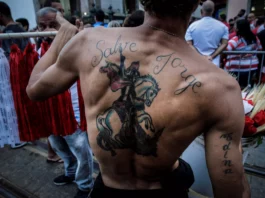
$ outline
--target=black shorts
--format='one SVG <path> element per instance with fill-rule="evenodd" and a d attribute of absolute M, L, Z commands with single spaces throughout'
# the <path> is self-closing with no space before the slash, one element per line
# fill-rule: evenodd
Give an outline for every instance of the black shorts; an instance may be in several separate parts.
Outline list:
<path fill-rule="evenodd" d="M 110 188 L 104 185 L 101 174 L 100 173 L 95 182 L 94 187 L 89 197 L 90 198 L 138 198 L 143 196 L 155 198 L 188 198 L 188 191 L 194 181 L 194 177 L 193 172 L 189 164 L 183 160 L 179 158 L 179 167 L 175 170 L 169 174 L 164 177 L 161 182 L 162 189 L 154 190 L 123 190 Z"/>

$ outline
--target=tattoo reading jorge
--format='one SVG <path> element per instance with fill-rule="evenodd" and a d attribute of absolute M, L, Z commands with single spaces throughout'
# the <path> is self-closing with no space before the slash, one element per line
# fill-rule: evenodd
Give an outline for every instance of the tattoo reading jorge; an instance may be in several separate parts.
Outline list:
<path fill-rule="evenodd" d="M 188 74 L 188 70 L 187 68 L 181 59 L 174 56 L 175 52 L 172 53 L 167 55 L 161 55 L 156 58 L 156 61 L 162 64 L 156 66 L 153 71 L 155 75 L 160 74 L 166 66 L 166 65 L 170 64 L 173 68 L 178 68 L 182 69 L 181 73 L 180 74 L 181 78 L 187 83 L 187 85 L 175 91 L 175 95 L 179 95 L 181 94 L 190 88 L 191 88 L 194 93 L 197 93 L 196 88 L 198 88 L 202 86 L 202 83 L 193 75 Z"/>
<path fill-rule="evenodd" d="M 122 55 L 123 49 L 121 46 L 119 50 L 120 54 L 120 65 L 115 64 L 110 62 L 106 62 L 106 66 L 100 68 L 100 73 L 106 73 L 110 81 L 110 89 L 114 92 L 120 91 L 121 94 L 119 98 L 113 102 L 112 106 L 102 114 L 97 116 L 97 127 L 99 131 L 99 135 L 97 137 L 97 143 L 104 151 L 110 151 L 112 156 L 118 155 L 115 150 L 120 149 L 132 149 L 136 154 L 146 156 L 152 156 L 157 157 L 157 143 L 164 129 L 157 131 L 154 127 L 151 116 L 145 111 L 146 106 L 150 107 L 158 94 L 160 90 L 158 83 L 151 75 L 141 75 L 139 70 L 140 66 L 140 62 L 132 62 L 130 66 L 126 69 L 125 64 L 126 57 Z"/>
<path fill-rule="evenodd" d="M 232 141 L 232 139 L 233 133 L 227 133 L 229 134 L 224 134 L 220 136 L 221 139 L 225 139 L 227 141 L 225 145 L 224 144 L 222 148 L 224 152 L 224 156 L 223 165 L 225 166 L 224 173 L 226 175 L 231 174 L 233 173 L 232 168 L 232 164 L 233 166 L 232 162 L 228 157 L 229 152 Z"/>

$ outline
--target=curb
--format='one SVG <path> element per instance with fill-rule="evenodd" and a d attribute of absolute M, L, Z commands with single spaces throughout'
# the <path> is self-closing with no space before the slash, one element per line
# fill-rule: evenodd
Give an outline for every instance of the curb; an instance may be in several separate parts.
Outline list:
<path fill-rule="evenodd" d="M 20 188 L 12 183 L 8 180 L 4 178 L 0 175 L 0 197 L 3 196 L 7 198 L 38 198 L 38 197 L 32 194 L 25 190 Z"/>

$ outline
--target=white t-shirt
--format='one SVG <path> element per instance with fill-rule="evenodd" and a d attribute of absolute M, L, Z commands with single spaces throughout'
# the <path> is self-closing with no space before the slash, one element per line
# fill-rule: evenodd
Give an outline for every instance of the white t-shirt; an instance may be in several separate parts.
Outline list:
<path fill-rule="evenodd" d="M 212 55 L 219 46 L 221 42 L 222 39 L 229 39 L 229 32 L 227 26 L 225 26 L 222 22 L 218 21 L 211 17 L 204 17 L 201 19 L 191 24 L 188 29 L 185 36 L 186 41 L 193 41 L 193 44 L 196 49 L 203 55 L 207 56 Z M 213 61 L 214 64 L 219 67 L 220 63 L 220 56 L 217 56 Z"/>

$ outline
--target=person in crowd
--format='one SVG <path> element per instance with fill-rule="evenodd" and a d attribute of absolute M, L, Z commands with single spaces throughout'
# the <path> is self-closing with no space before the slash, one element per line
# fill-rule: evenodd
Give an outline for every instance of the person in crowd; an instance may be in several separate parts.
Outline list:
<path fill-rule="evenodd" d="M 258 68 L 259 62 L 258 57 L 254 54 L 249 54 L 242 57 L 241 55 L 230 55 L 227 57 L 227 61 L 225 66 L 226 70 L 238 76 L 239 83 L 241 87 L 245 87 L 251 83 L 250 80 L 252 80 L 253 75 L 255 74 Z M 262 49 L 259 39 L 254 35 L 250 28 L 250 24 L 247 20 L 243 19 L 244 20 L 238 20 L 236 23 L 236 30 L 237 36 L 228 41 L 227 51 L 252 51 L 254 52 Z"/>
<path fill-rule="evenodd" d="M 94 27 L 98 27 L 101 26 L 106 27 L 109 25 L 105 23 L 104 24 L 105 15 L 104 11 L 100 10 L 97 10 L 95 14 L 95 19 L 96 23 L 92 26 Z"/>
<path fill-rule="evenodd" d="M 20 18 L 16 20 L 16 22 L 21 24 L 21 25 L 25 31 L 26 32 L 30 31 L 29 30 L 29 23 L 27 19 L 23 18 Z"/>
<path fill-rule="evenodd" d="M 65 12 L 60 0 L 45 0 L 44 5 L 43 3 L 43 7 L 50 7 L 54 8 L 60 12 L 63 14 L 61 15 L 64 15 L 64 11 Z"/>
<path fill-rule="evenodd" d="M 21 26 L 19 23 L 14 22 L 13 17 L 12 19 L 11 11 L 9 7 L 6 3 L 0 1 L 0 25 L 5 26 L 5 28 L 3 31 L 3 33 L 18 33 L 25 32 L 25 31 Z M 29 39 L 25 38 L 21 39 L 7 39 L 2 41 L 2 47 L 4 51 L 7 58 L 9 59 L 10 49 L 10 48 L 12 45 L 13 44 L 17 44 L 21 51 L 25 51 L 24 50 L 26 46 L 29 42 Z"/>
<path fill-rule="evenodd" d="M 132 14 L 128 16 L 124 22 L 123 27 L 137 27 L 143 24 L 144 22 L 144 11 L 140 10 L 133 12 Z"/>
<path fill-rule="evenodd" d="M 201 15 L 202 13 L 203 18 L 199 20 L 190 25 L 186 33 L 185 39 L 190 46 L 202 55 L 206 57 L 210 61 L 212 61 L 218 68 L 220 65 L 220 55 L 227 46 L 228 38 L 229 38 L 228 29 L 224 24 L 216 20 L 212 17 L 214 10 L 215 4 L 211 1 L 205 1 L 202 6 Z"/>
<path fill-rule="evenodd" d="M 86 198 L 93 187 L 93 180 L 92 176 L 93 172 L 93 158 L 90 146 L 89 146 L 87 133 L 78 128 L 74 134 L 64 137 L 51 135 L 49 138 L 49 141 L 53 149 L 61 158 L 64 162 L 65 174 L 58 177 L 54 179 L 54 184 L 59 186 L 74 182 L 75 181 L 78 186 L 78 191 L 75 198 Z M 57 10 L 48 6 L 47 8 L 43 8 L 37 12 L 37 22 L 40 27 L 40 31 L 56 31 L 60 26 L 56 20 L 56 16 Z M 81 124 L 80 123 L 80 113 L 78 96 L 77 83 L 74 83 L 70 89 L 71 96 L 73 109 L 77 123 Z"/>
<path fill-rule="evenodd" d="M 227 26 L 228 29 L 230 29 L 230 26 L 228 22 L 227 24 L 226 18 L 227 20 L 227 16 L 225 14 L 221 14 L 219 18 L 219 19 L 223 24 Z"/>
<path fill-rule="evenodd" d="M 234 19 L 230 19 L 229 22 L 229 27 L 230 25 L 229 32 L 229 40 L 235 36 L 236 36 L 236 33 L 234 25 L 235 27 L 234 23 L 235 25 Z"/>
<path fill-rule="evenodd" d="M 237 197 L 250 198 L 250 189 L 244 173 L 242 162 L 242 155 L 240 147 L 245 118 L 240 87 L 234 78 L 201 56 L 186 43 L 184 38 L 190 17 L 199 4 L 199 0 L 140 0 L 146 10 L 144 25 L 132 28 L 88 28 L 76 34 L 78 29 L 63 18 L 57 14 L 56 20 L 61 26 L 51 46 L 47 52 L 35 66 L 27 87 L 28 96 L 33 100 L 43 100 L 70 88 L 75 81 L 79 78 L 85 104 L 89 141 L 100 167 L 101 174 L 98 176 L 90 197 L 95 198 L 121 197 L 132 198 L 143 196 L 157 198 L 188 197 L 188 190 L 194 180 L 193 174 L 189 164 L 180 159 L 181 154 L 197 136 L 203 134 L 205 138 L 206 159 L 214 191 L 214 197 Z"/>
<path fill-rule="evenodd" d="M 256 17 L 254 13 L 249 13 L 247 19 L 250 24 L 251 30 L 254 30 L 256 26 Z"/>
<path fill-rule="evenodd" d="M 245 19 L 246 15 L 245 17 L 246 13 L 246 10 L 245 9 L 241 9 L 238 14 L 237 16 L 237 20 L 244 19 Z"/>
<path fill-rule="evenodd" d="M 263 51 L 265 50 L 265 29 L 263 30 L 257 34 L 257 35 L 260 40 L 260 41 Z M 262 70 L 262 81 L 264 84 L 265 80 L 265 63 L 264 61 L 262 66 L 261 64 Z M 263 19 L 263 25 L 265 22 L 263 17 Z M 262 60 L 261 58 L 260 60 Z"/>
<path fill-rule="evenodd" d="M 111 21 L 110 23 L 109 21 L 108 28 L 121 27 L 120 23 L 117 21 Z"/>
<path fill-rule="evenodd" d="M 265 50 L 265 29 L 261 31 L 257 34 L 257 35 L 260 40 L 263 50 Z M 258 19 L 257 24 L 258 22 L 262 23 L 262 21 L 264 26 L 265 22 L 265 18 L 263 17 L 262 17 Z M 260 21 L 258 20 L 261 19 Z"/>
<path fill-rule="evenodd" d="M 92 27 L 93 22 L 94 24 L 93 20 L 94 22 L 94 17 L 88 16 L 83 16 L 82 19 L 83 25 L 84 23 L 84 28 L 88 28 Z"/>
<path fill-rule="evenodd" d="M 263 30 L 259 28 L 262 27 L 264 27 L 265 18 L 263 17 L 258 17 L 257 21 L 256 22 L 256 27 L 251 31 L 255 34 L 253 35 L 258 35 L 258 33 L 259 33 Z"/>

